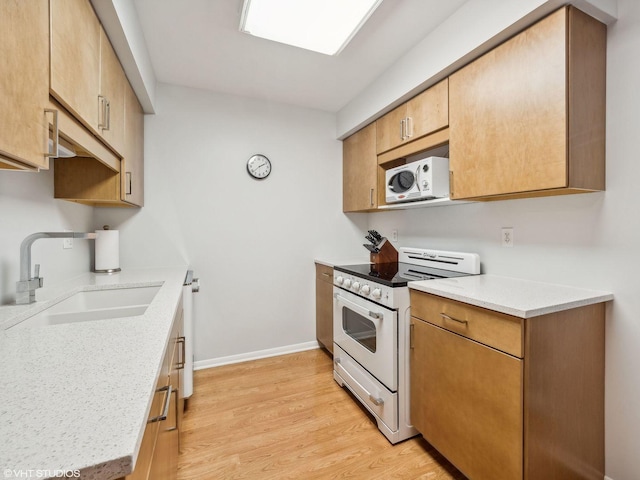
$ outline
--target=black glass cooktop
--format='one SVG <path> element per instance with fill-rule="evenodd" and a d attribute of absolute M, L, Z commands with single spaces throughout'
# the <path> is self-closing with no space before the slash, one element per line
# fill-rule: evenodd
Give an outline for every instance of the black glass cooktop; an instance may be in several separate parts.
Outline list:
<path fill-rule="evenodd" d="M 421 266 L 417 266 L 412 264 L 398 262 L 396 263 L 347 265 L 345 266 L 335 266 L 333 270 L 340 271 L 391 287 L 401 287 L 406 286 L 409 281 L 426 280 L 441 278 L 448 278 L 464 276 L 468 276 L 470 274 Z"/>

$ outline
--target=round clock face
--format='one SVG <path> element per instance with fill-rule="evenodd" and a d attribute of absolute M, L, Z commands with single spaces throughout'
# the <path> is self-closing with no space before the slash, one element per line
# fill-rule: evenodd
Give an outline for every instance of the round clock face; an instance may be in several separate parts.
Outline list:
<path fill-rule="evenodd" d="M 271 172 L 271 162 L 266 156 L 259 154 L 251 156 L 247 163 L 247 170 L 249 174 L 253 177 L 257 179 L 265 179 Z"/>

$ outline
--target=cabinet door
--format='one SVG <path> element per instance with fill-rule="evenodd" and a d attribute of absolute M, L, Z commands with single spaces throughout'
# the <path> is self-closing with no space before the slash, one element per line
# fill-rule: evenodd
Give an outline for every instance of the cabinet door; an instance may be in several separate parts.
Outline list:
<path fill-rule="evenodd" d="M 377 126 L 376 139 L 376 153 L 380 154 L 444 128 L 449 124 L 448 112 L 448 80 L 445 79 L 407 102 L 388 113 L 376 121 Z"/>
<path fill-rule="evenodd" d="M 143 206 L 144 202 L 144 112 L 133 90 L 126 81 L 125 90 L 125 113 L 124 111 L 125 140 L 124 157 L 121 164 L 122 194 L 122 200 L 138 206 Z"/>
<path fill-rule="evenodd" d="M 103 29 L 100 27 L 100 57 L 101 61 L 100 74 L 100 105 L 101 109 L 99 122 L 102 136 L 118 153 L 123 154 L 124 144 L 125 86 L 128 82 L 117 57 Z"/>
<path fill-rule="evenodd" d="M 412 317 L 411 324 L 412 329 L 410 354 L 411 376 L 411 421 L 429 442 L 469 478 L 480 480 L 503 479 L 523 479 L 523 366 L 521 360 Z"/>
<path fill-rule="evenodd" d="M 452 75 L 449 80 L 450 98 L 450 169 L 452 173 L 451 198 L 457 199 L 562 188 L 567 186 L 567 126 L 566 9 L 561 9 L 478 59 Z"/>
<path fill-rule="evenodd" d="M 414 140 L 441 129 L 447 127 L 449 122 L 448 107 L 448 80 L 445 79 L 412 99 L 407 103 L 407 120 L 408 124 L 407 129 L 408 141 Z"/>
<path fill-rule="evenodd" d="M 376 122 L 376 153 L 379 154 L 385 152 L 398 146 L 404 142 L 406 133 L 406 126 L 407 104 L 403 104 L 380 118 Z"/>
<path fill-rule="evenodd" d="M 21 163 L 40 168 L 48 168 L 48 159 L 44 156 L 48 149 L 48 129 L 44 111 L 48 103 L 48 2 L 44 0 L 31 0 L 27 2 L 16 0 L 0 0 L 0 57 L 2 61 L 2 68 L 0 72 L 0 168 L 22 168 Z"/>
<path fill-rule="evenodd" d="M 343 145 L 343 212 L 369 211 L 377 208 L 377 174 L 378 170 L 376 150 L 376 123 L 372 123 L 344 140 Z"/>
<path fill-rule="evenodd" d="M 99 102 L 98 95 L 100 87 L 100 24 L 88 0 L 50 0 L 51 29 L 50 82 L 51 94 L 80 120 L 94 131 L 99 132 L 98 124 L 99 118 Z"/>
<path fill-rule="evenodd" d="M 333 269 L 324 265 L 316 264 L 316 338 L 329 352 L 333 353 Z"/>
<path fill-rule="evenodd" d="M 172 388 L 170 396 L 167 400 L 169 404 L 167 419 L 159 422 L 159 426 L 153 459 L 150 470 L 149 479 L 173 480 L 177 478 L 177 471 L 179 448 L 179 423 L 180 419 L 179 410 L 179 367 L 180 355 L 179 351 L 181 347 L 178 341 L 178 333 L 183 321 L 181 309 L 171 334 L 171 344 L 166 355 L 170 355 L 169 368 L 169 376 L 168 383 Z"/>

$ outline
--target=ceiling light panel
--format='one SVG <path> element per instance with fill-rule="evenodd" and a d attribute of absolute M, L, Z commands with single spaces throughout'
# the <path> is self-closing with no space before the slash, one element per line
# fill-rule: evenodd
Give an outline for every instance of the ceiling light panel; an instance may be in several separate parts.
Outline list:
<path fill-rule="evenodd" d="M 383 0 L 244 0 L 240 30 L 255 36 L 329 55 L 336 55 L 344 48 Z"/>

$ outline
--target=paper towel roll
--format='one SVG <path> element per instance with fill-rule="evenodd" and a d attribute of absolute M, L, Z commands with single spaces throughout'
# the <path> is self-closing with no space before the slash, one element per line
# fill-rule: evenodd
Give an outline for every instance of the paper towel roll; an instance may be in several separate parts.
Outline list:
<path fill-rule="evenodd" d="M 96 230 L 95 249 L 95 272 L 115 272 L 120 271 L 119 258 L 119 230 Z"/>

